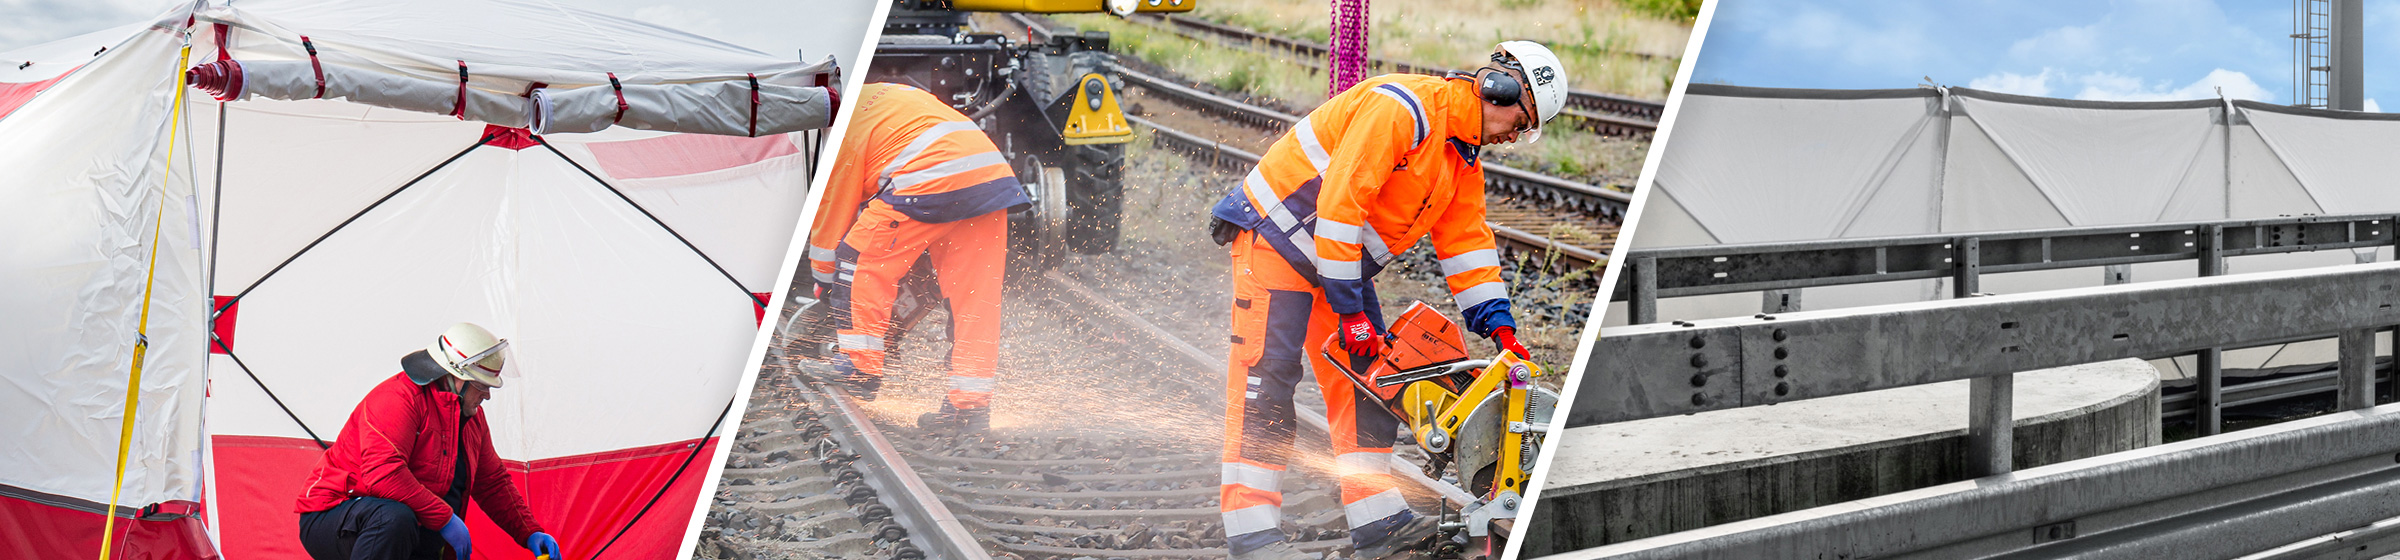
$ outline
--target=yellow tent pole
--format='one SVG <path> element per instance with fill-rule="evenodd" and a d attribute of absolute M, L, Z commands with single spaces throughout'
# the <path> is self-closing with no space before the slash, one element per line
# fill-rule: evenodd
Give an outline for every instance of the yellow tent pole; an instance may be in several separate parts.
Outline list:
<path fill-rule="evenodd" d="M 175 141 L 180 122 L 180 111 L 185 87 L 184 72 L 191 50 L 187 34 L 175 71 L 175 89 L 169 123 L 169 136 L 167 144 L 167 166 L 162 168 L 162 186 L 159 192 L 159 210 L 155 220 L 135 345 L 130 367 L 124 411 L 117 451 L 114 480 L 110 499 L 104 506 L 104 529 L 100 560 L 109 560 L 113 549 L 116 502 L 120 499 L 131 438 L 134 432 L 142 375 L 148 343 L 146 333 L 152 292 L 154 285 L 160 233 L 162 229 L 167 187 L 170 182 Z"/>

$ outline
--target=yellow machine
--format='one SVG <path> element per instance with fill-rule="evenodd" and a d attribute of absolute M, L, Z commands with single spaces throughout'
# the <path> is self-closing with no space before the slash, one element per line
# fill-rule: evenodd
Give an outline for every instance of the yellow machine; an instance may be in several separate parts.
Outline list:
<path fill-rule="evenodd" d="M 1455 472 L 1459 487 L 1479 499 L 1460 511 L 1467 537 L 1491 537 L 1495 520 L 1514 519 L 1522 504 L 1532 465 L 1560 397 L 1532 382 L 1543 374 L 1541 366 L 1504 351 L 1491 360 L 1472 360 L 1458 324 L 1421 302 L 1416 302 L 1391 325 L 1384 350 L 1374 359 L 1352 358 L 1334 338 L 1320 346 L 1324 356 L 1365 394 L 1409 428 L 1418 446 L 1431 458 L 1424 466 L 1427 475 L 1440 480 L 1446 471 Z"/>

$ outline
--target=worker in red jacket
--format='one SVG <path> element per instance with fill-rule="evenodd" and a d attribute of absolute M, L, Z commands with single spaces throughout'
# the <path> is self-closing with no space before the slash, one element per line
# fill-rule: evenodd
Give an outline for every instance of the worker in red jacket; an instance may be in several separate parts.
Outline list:
<path fill-rule="evenodd" d="M 1390 472 L 1398 420 L 1353 393 L 1353 386 L 1315 346 L 1336 339 L 1351 356 L 1376 356 L 1387 334 L 1373 280 L 1395 257 L 1428 239 L 1465 327 L 1523 358 L 1530 354 L 1518 340 L 1507 287 L 1486 213 L 1481 147 L 1539 137 L 1540 126 L 1558 113 L 1566 100 L 1566 78 L 1556 55 L 1533 41 L 1511 41 L 1498 45 L 1487 67 L 1451 76 L 1387 75 L 1364 80 L 1320 105 L 1271 146 L 1251 173 L 1211 209 L 1213 238 L 1229 248 L 1234 283 L 1220 507 L 1233 560 L 1301 560 L 1314 557 L 1290 546 L 1283 531 L 1281 478 L 1294 457 L 1295 391 L 1310 368 L 1325 400 L 1340 496 L 1357 559 L 1374 560 L 1414 547 L 1435 530 L 1438 520 L 1412 511 Z"/>
<path fill-rule="evenodd" d="M 403 371 L 373 388 L 355 409 L 334 443 L 325 453 L 297 503 L 302 547 L 316 560 L 438 559 L 446 544 L 459 560 L 468 558 L 472 544 L 462 516 L 471 497 L 496 524 L 536 554 L 561 559 L 557 541 L 539 527 L 520 492 L 511 481 L 493 447 L 488 425 L 478 408 L 502 382 L 498 375 L 505 363 L 507 342 L 475 324 L 461 323 L 450 328 L 428 348 L 402 357 Z"/>

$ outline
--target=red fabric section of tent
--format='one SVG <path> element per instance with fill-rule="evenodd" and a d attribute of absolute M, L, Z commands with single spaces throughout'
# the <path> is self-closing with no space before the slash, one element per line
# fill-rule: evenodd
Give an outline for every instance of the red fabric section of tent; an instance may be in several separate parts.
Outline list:
<path fill-rule="evenodd" d="M 698 447 L 699 455 L 648 512 L 609 549 L 608 557 L 641 558 L 671 558 L 687 531 L 716 439 L 711 438 L 591 454 L 526 462 L 508 461 L 508 469 L 540 522 L 571 558 L 586 558 L 615 536 Z M 308 440 L 282 436 L 213 436 L 220 529 L 227 554 L 231 558 L 307 559 L 297 540 L 298 513 L 290 511 L 323 452 Z M 522 560 L 533 558 L 521 543 L 516 543 L 477 508 L 470 508 L 469 524 L 475 536 L 475 559 Z"/>
<path fill-rule="evenodd" d="M 799 153 L 791 140 L 781 134 L 755 138 L 698 134 L 672 134 L 648 139 L 587 144 L 603 171 L 616 179 L 636 179 L 688 175 L 748 165 L 769 159 Z"/>
<path fill-rule="evenodd" d="M 539 145 L 529 130 L 524 128 L 504 127 L 497 125 L 487 124 L 483 134 L 488 137 L 494 138 L 487 145 L 514 150 L 520 150 Z"/>
<path fill-rule="evenodd" d="M 228 354 L 228 350 L 233 347 L 235 340 L 235 330 L 239 309 L 239 301 L 234 301 L 234 296 L 213 296 L 211 309 L 224 308 L 212 322 L 213 333 L 220 343 L 208 344 L 209 352 L 213 354 Z M 234 302 L 228 306 L 229 301 Z"/>
<path fill-rule="evenodd" d="M 754 312 L 755 322 L 763 327 L 763 319 L 767 309 L 763 304 L 757 304 L 752 306 Z M 771 301 L 772 293 L 755 292 L 751 294 L 757 302 L 766 302 Z"/>
<path fill-rule="evenodd" d="M 32 100 L 36 95 L 69 76 L 73 76 L 76 70 L 71 70 L 57 77 L 42 81 L 26 83 L 0 83 L 0 118 L 4 118 L 18 108 Z"/>
<path fill-rule="evenodd" d="M 100 550 L 105 519 L 97 513 L 48 505 L 17 498 L 0 496 L 0 558 L 95 558 Z M 210 544 L 200 519 L 192 516 L 165 521 L 143 521 L 119 518 L 116 523 L 117 539 L 111 546 L 122 545 L 112 557 L 143 560 L 212 560 L 220 557 Z"/>

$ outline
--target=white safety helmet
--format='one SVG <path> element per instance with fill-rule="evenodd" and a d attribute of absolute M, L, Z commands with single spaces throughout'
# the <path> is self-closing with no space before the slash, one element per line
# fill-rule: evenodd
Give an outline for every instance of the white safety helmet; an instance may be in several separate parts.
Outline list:
<path fill-rule="evenodd" d="M 460 379 L 480 382 L 495 388 L 503 386 L 499 375 L 505 365 L 508 340 L 498 338 L 484 328 L 474 324 L 462 322 L 452 326 L 426 350 L 446 372 Z"/>
<path fill-rule="evenodd" d="M 1558 57 L 1550 50 L 1534 41 L 1504 41 L 1496 46 L 1496 51 L 1514 58 L 1522 70 L 1527 81 L 1526 85 L 1538 111 L 1537 120 L 1533 129 L 1522 135 L 1522 140 L 1528 144 L 1539 140 L 1543 124 L 1553 119 L 1563 108 L 1567 101 L 1568 79 Z"/>

